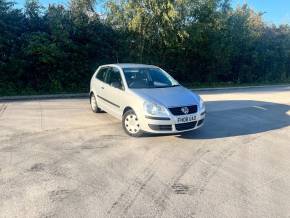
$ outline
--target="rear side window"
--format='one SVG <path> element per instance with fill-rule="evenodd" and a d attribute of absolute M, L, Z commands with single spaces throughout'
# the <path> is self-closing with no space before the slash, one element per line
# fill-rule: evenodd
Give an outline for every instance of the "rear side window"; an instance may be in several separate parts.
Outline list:
<path fill-rule="evenodd" d="M 105 81 L 106 73 L 108 69 L 109 68 L 103 68 L 101 69 L 100 69 L 96 76 L 97 80 L 98 78 L 99 80 L 104 82 Z"/>

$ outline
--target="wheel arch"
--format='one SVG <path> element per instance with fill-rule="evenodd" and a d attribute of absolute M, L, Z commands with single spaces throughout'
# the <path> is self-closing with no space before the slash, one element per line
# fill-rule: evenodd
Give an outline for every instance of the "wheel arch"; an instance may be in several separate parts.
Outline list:
<path fill-rule="evenodd" d="M 93 93 L 94 95 L 94 92 L 92 91 L 90 91 L 89 96 L 91 97 Z"/>
<path fill-rule="evenodd" d="M 91 96 L 95 94 L 93 93 L 95 92 L 91 91 L 90 90 L 89 97 L 91 103 Z"/>
<path fill-rule="evenodd" d="M 127 111 L 132 110 L 135 112 L 133 108 L 129 106 L 126 106 L 123 111 L 123 115 L 122 113 L 123 116 Z"/>

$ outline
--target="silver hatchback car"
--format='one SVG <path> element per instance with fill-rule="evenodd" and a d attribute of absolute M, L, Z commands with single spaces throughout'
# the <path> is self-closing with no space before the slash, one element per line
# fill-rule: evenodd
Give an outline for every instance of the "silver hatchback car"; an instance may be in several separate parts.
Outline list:
<path fill-rule="evenodd" d="M 200 96 L 183 87 L 167 73 L 158 67 L 150 65 L 136 64 L 112 64 L 100 66 L 92 77 L 90 85 L 90 102 L 93 112 L 97 113 L 103 110 L 121 120 L 125 132 L 131 136 L 142 136 L 144 132 L 153 133 L 178 133 L 193 130 L 199 128 L 203 125 L 206 113 L 205 106 L 203 101 Z"/>

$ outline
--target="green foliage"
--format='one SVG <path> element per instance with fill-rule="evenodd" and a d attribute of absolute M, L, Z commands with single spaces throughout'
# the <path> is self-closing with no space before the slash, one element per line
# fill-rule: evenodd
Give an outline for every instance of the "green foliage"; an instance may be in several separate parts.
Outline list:
<path fill-rule="evenodd" d="M 51 5 L 47 8 L 43 8 L 37 0 L 27 0 L 24 10 L 15 9 L 13 4 L 7 0 L 0 0 L 0 95 L 30 93 L 67 92 L 88 91 L 89 80 L 98 65 L 117 62 L 138 62 L 159 65 L 175 76 L 179 81 L 194 84 L 242 84 L 290 81 L 290 29 L 289 25 L 271 26 L 264 23 L 261 14 L 254 11 L 246 5 L 233 9 L 229 0 L 133 0 L 107 1 L 107 14 L 101 17 L 93 11 L 96 0 L 71 0 L 69 8 L 65 8 L 61 5 Z"/>
<path fill-rule="evenodd" d="M 98 16 L 89 16 L 85 13 L 80 12 L 74 13 L 60 5 L 52 5 L 44 11 L 36 0 L 28 0 L 23 14 L 20 10 L 13 9 L 13 4 L 9 3 L 4 0 L 0 0 L 0 56 L 0 94 L 20 94 L 24 92 L 33 93 L 62 92 L 74 92 L 88 90 L 88 85 L 92 74 L 96 69 L 98 65 L 115 62 L 118 47 L 116 44 L 119 33 L 100 21 Z"/>

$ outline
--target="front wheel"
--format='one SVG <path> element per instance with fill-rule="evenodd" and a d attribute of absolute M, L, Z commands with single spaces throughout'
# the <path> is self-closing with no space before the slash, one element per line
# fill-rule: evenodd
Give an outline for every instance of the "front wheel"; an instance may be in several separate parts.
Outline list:
<path fill-rule="evenodd" d="M 123 115 L 122 124 L 124 129 L 127 134 L 134 137 L 140 137 L 144 135 L 144 133 L 141 129 L 140 123 L 138 118 L 134 111 L 133 110 L 129 110 Z"/>

